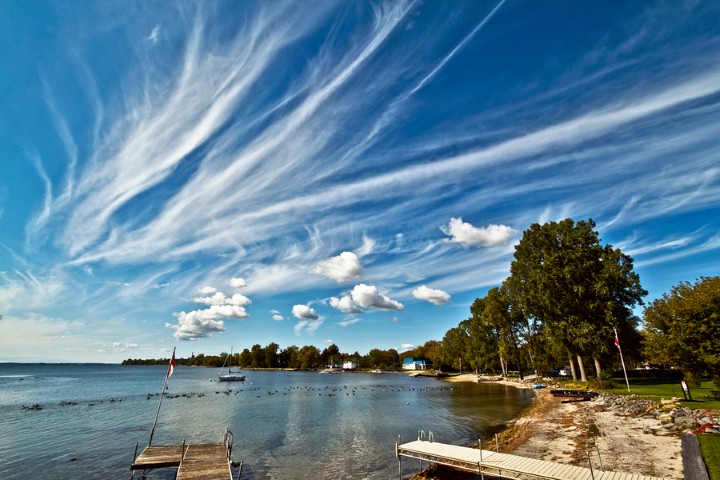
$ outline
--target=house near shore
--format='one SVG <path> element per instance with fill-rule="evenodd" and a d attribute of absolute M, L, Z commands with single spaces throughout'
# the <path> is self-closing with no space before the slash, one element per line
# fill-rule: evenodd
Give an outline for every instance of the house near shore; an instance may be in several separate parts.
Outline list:
<path fill-rule="evenodd" d="M 426 370 L 432 368 L 432 364 L 431 360 L 425 357 L 403 357 L 403 370 Z"/>
<path fill-rule="evenodd" d="M 358 369 L 359 368 L 359 364 L 357 360 L 355 359 L 351 359 L 343 362 L 342 368 L 346 371 L 353 371 Z"/>

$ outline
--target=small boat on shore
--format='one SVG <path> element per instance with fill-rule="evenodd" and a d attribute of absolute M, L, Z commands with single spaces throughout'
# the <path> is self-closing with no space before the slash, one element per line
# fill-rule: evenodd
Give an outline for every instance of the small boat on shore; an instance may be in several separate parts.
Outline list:
<path fill-rule="evenodd" d="M 594 391 L 571 389 L 554 389 L 549 391 L 553 396 L 560 397 L 566 397 L 584 400 L 589 400 L 598 396 L 599 394 Z"/>

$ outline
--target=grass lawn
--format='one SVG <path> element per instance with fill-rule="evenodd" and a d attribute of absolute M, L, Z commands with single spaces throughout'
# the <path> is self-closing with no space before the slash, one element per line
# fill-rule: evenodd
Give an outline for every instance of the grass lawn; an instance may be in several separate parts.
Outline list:
<path fill-rule="evenodd" d="M 706 434 L 704 435 L 699 435 L 698 438 L 703 457 L 709 472 L 710 480 L 720 480 L 720 435 L 714 434 Z"/>
<path fill-rule="evenodd" d="M 630 393 L 658 401 L 662 398 L 668 399 L 674 397 L 683 398 L 683 392 L 679 380 L 673 380 L 649 378 L 630 378 Z M 693 400 L 684 402 L 688 408 L 699 410 L 711 409 L 716 410 L 720 410 L 720 400 L 714 400 L 709 392 L 718 388 L 710 381 L 703 381 L 700 387 L 690 387 L 690 394 Z M 624 378 L 614 378 L 616 388 L 604 391 L 614 394 L 628 394 L 626 383 Z"/>

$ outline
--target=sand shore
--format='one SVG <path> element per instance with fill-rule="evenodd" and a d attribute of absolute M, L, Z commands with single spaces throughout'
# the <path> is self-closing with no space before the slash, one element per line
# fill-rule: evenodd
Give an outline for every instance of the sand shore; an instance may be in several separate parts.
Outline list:
<path fill-rule="evenodd" d="M 600 468 L 600 461 L 605 470 L 648 475 L 672 479 L 683 479 L 680 430 L 689 428 L 689 424 L 684 426 L 662 417 L 659 413 L 673 410 L 677 405 L 669 401 L 663 405 L 647 401 L 624 397 L 601 396 L 592 401 L 563 403 L 563 399 L 550 395 L 548 389 L 538 389 L 533 404 L 499 436 L 500 451 L 550 461 L 585 466 L 592 460 L 593 468 Z M 432 468 L 417 475 L 413 479 L 436 479 L 440 480 L 477 478 L 443 468 Z M 473 375 L 450 377 L 448 381 L 477 381 L 477 376 Z M 516 382 L 481 379 L 526 388 L 531 387 Z M 483 447 L 489 450 L 496 450 L 495 439 L 490 439 Z"/>

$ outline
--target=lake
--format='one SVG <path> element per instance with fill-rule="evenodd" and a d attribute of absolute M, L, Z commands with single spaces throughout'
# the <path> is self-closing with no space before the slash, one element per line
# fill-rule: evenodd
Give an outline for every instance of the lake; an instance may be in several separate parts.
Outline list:
<path fill-rule="evenodd" d="M 216 382 L 217 369 L 178 366 L 170 379 L 152 444 L 168 444 L 220 442 L 226 427 L 234 433 L 233 460 L 243 461 L 242 478 L 397 479 L 397 464 L 393 448 L 399 434 L 403 442 L 417 438 L 418 431 L 432 432 L 436 441 L 467 446 L 495 434 L 531 402 L 535 392 L 496 384 L 451 383 L 432 378 L 395 374 L 294 372 L 245 370 L 246 382 L 237 383 Z M 0 479 L 129 478 L 135 443 L 140 451 L 147 444 L 167 366 L 0 364 Z M 173 479 L 174 469 L 155 470 L 148 478 Z M 419 471 L 419 462 L 404 460 L 403 476 Z M 41 410 L 22 408 L 40 404 Z"/>

